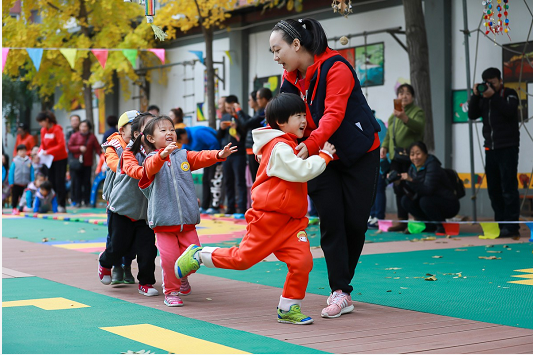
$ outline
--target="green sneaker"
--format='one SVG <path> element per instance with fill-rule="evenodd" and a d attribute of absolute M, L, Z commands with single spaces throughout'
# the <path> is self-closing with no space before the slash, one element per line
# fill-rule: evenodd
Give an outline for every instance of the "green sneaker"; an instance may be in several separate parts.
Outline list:
<path fill-rule="evenodd" d="M 132 275 L 131 266 L 125 266 L 123 267 L 124 271 L 124 284 L 136 284 L 134 276 Z"/>
<path fill-rule="evenodd" d="M 313 323 L 313 319 L 301 313 L 300 305 L 293 304 L 288 312 L 283 311 L 278 308 L 277 310 L 278 316 L 278 322 L 283 323 L 296 324 L 300 325 L 309 324 Z"/>
<path fill-rule="evenodd" d="M 177 260 L 176 260 L 174 269 L 176 277 L 180 279 L 187 276 L 192 272 L 198 270 L 200 267 L 200 262 L 193 256 L 203 248 L 194 244 L 191 244 Z"/>

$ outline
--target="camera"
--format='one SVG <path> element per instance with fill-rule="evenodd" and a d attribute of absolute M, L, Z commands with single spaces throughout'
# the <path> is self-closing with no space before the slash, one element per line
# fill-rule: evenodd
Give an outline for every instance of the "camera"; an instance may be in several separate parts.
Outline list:
<path fill-rule="evenodd" d="M 485 82 L 477 84 L 477 88 L 479 95 L 484 95 L 482 94 L 490 88 L 492 88 L 492 86 L 490 82 Z"/>
<path fill-rule="evenodd" d="M 399 173 L 395 170 L 391 170 L 388 177 L 386 178 L 385 179 L 386 185 L 392 183 L 401 179 L 401 174 Z"/>

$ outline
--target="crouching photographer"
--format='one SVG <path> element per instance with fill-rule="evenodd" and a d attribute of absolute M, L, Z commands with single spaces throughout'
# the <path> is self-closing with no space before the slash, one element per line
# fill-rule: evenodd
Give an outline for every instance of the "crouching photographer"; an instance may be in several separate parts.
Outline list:
<path fill-rule="evenodd" d="M 418 220 L 427 221 L 444 222 L 446 218 L 452 218 L 459 212 L 460 204 L 453 187 L 447 174 L 441 166 L 440 161 L 434 156 L 428 153 L 427 147 L 424 143 L 419 141 L 412 144 L 409 148 L 409 154 L 412 164 L 407 173 L 401 173 L 401 180 L 406 182 L 406 195 L 402 197 L 402 207 Z M 434 231 L 438 234 L 444 234 L 445 230 L 441 223 L 427 224 L 426 231 Z"/>

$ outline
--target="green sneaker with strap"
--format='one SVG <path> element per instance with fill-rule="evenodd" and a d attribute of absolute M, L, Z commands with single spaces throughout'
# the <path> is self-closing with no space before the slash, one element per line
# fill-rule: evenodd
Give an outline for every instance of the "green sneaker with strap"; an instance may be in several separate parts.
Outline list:
<path fill-rule="evenodd" d="M 302 314 L 300 306 L 296 304 L 293 304 L 288 312 L 277 309 L 278 317 L 278 322 L 283 323 L 302 325 L 309 324 L 313 323 L 313 319 L 310 317 Z"/>
<path fill-rule="evenodd" d="M 177 278 L 181 279 L 187 276 L 192 272 L 198 270 L 200 267 L 200 263 L 199 259 L 195 258 L 195 254 L 203 249 L 195 244 L 191 244 L 176 261 L 174 268 L 175 274 Z"/>

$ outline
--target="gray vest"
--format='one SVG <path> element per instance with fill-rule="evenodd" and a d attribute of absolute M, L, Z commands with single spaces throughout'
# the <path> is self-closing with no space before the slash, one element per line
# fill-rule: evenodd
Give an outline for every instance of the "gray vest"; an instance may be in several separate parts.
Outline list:
<path fill-rule="evenodd" d="M 136 220 L 145 220 L 147 217 L 147 208 L 148 202 L 138 186 L 139 180 L 133 178 L 129 176 L 121 171 L 122 161 L 123 156 L 121 154 L 119 162 L 110 195 L 109 196 L 109 210 L 115 213 L 129 217 Z M 140 152 L 135 156 L 140 166 L 145 161 L 145 155 Z M 127 147 L 131 146 L 133 142 L 130 142 Z"/>
<path fill-rule="evenodd" d="M 52 210 L 52 202 L 55 196 L 55 192 L 52 189 L 46 197 L 42 196 L 42 195 L 38 189 L 35 196 L 35 199 L 39 199 L 40 202 L 39 213 L 45 213 Z"/>
<path fill-rule="evenodd" d="M 15 163 L 14 180 L 14 184 L 26 186 L 31 180 L 31 172 L 32 162 L 29 157 L 23 158 L 17 156 L 13 159 L 13 163 Z"/>
<path fill-rule="evenodd" d="M 102 192 L 102 198 L 109 202 L 111 192 L 116 173 L 110 169 L 106 169 L 106 177 L 104 181 Z M 119 158 L 122 157 L 123 149 L 118 140 L 112 140 L 101 145 L 105 153 L 107 147 L 114 148 Z"/>
<path fill-rule="evenodd" d="M 153 178 L 153 182 L 147 187 L 141 190 L 148 199 L 148 223 L 151 228 L 163 226 L 195 225 L 200 223 L 200 217 L 197 199 L 192 175 L 187 157 L 187 151 L 184 149 L 174 150 L 170 155 L 170 162 L 166 161 L 161 169 Z M 160 153 L 156 151 L 149 154 L 147 158 Z"/>

